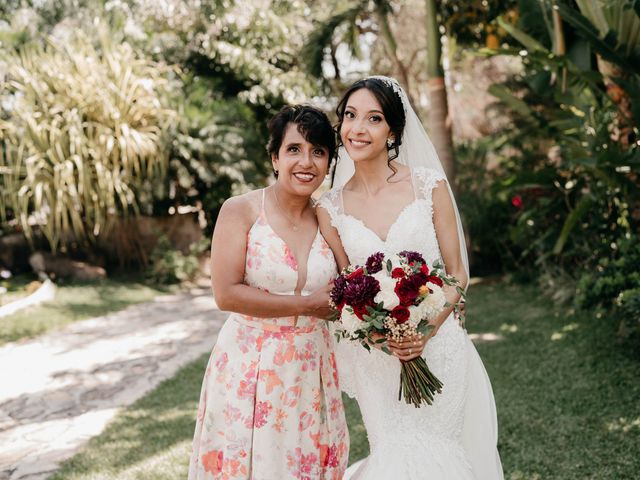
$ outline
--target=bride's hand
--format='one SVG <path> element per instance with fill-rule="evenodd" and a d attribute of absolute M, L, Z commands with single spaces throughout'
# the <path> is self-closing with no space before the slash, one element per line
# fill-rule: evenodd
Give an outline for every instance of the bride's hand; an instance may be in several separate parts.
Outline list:
<path fill-rule="evenodd" d="M 399 342 L 388 338 L 387 345 L 393 354 L 402 361 L 409 361 L 419 357 L 421 355 L 428 340 L 432 335 L 425 336 L 423 335 L 418 335 L 411 337 L 405 337 Z"/>

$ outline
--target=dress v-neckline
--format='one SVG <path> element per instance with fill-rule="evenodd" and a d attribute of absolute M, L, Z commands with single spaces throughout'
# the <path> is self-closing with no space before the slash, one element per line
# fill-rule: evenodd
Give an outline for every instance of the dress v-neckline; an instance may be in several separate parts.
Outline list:
<path fill-rule="evenodd" d="M 254 225 L 261 219 L 264 224 L 268 227 L 275 236 L 285 247 L 291 255 L 295 263 L 296 268 L 295 269 L 297 278 L 295 287 L 294 288 L 294 293 L 298 291 L 297 287 L 300 280 L 300 263 L 294 251 L 287 242 L 271 225 L 267 217 L 264 202 L 266 189 L 263 189 L 263 193 L 261 209 L 259 216 Z M 318 224 L 315 236 L 307 253 L 305 267 L 306 265 L 304 284 L 301 286 L 299 291 L 301 296 L 309 281 L 309 263 L 312 252 L 320 234 L 320 229 Z"/>
<path fill-rule="evenodd" d="M 408 209 L 414 205 L 422 199 L 416 198 L 407 204 L 401 209 L 393 223 L 390 225 L 384 238 L 383 238 L 375 231 L 366 225 L 363 220 L 350 214 L 345 213 L 343 208 L 342 215 L 355 221 L 361 225 L 365 229 L 373 234 L 381 243 L 386 244 L 388 241 L 394 228 L 399 222 L 400 219 Z"/>
<path fill-rule="evenodd" d="M 396 218 L 389 227 L 383 239 L 376 231 L 375 231 L 365 224 L 365 222 L 361 219 L 345 212 L 344 203 L 344 198 L 343 194 L 344 190 L 344 186 L 339 189 L 339 197 L 342 214 L 346 217 L 352 219 L 361 225 L 365 229 L 370 232 L 382 243 L 386 245 L 389 239 L 393 229 L 405 212 L 412 206 L 422 199 L 418 197 L 414 181 L 413 171 L 410 172 L 410 180 L 414 195 L 414 199 L 403 207 L 396 216 Z"/>

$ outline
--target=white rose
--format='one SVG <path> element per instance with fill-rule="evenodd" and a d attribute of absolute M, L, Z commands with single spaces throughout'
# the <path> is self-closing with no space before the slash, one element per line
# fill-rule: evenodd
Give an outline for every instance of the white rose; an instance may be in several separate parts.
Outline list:
<path fill-rule="evenodd" d="M 360 328 L 362 323 L 360 319 L 352 312 L 344 308 L 341 315 L 340 320 L 341 325 L 343 330 L 351 336 L 355 336 L 356 331 Z"/>
<path fill-rule="evenodd" d="M 382 270 L 372 276 L 377 279 L 380 285 L 380 292 L 375 296 L 374 301 L 378 303 L 382 302 L 386 310 L 391 310 L 399 305 L 399 300 L 394 290 L 396 285 L 396 280 L 387 275 L 386 271 Z"/>
<path fill-rule="evenodd" d="M 421 305 L 424 304 L 424 306 L 427 318 L 431 319 L 436 317 L 437 315 L 441 313 L 444 308 L 447 301 L 444 292 L 442 288 L 435 285 L 429 285 L 432 291 L 424 300 Z"/>
<path fill-rule="evenodd" d="M 444 308 L 446 302 L 446 298 L 443 289 L 435 285 L 429 285 L 433 293 L 428 294 L 419 305 L 409 307 L 410 314 L 409 321 L 412 326 L 416 326 L 423 320 L 432 320 L 440 314 Z"/>
<path fill-rule="evenodd" d="M 410 317 L 409 318 L 409 324 L 415 328 L 425 316 L 424 309 L 420 307 L 424 302 L 416 306 L 409 306 Z"/>

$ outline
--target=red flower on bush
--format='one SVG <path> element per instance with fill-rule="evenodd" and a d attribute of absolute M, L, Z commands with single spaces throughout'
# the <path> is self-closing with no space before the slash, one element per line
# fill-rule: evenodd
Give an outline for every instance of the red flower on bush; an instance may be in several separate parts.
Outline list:
<path fill-rule="evenodd" d="M 521 195 L 516 195 L 512 197 L 511 201 L 512 205 L 518 209 L 521 209 L 523 205 L 523 203 Z"/>

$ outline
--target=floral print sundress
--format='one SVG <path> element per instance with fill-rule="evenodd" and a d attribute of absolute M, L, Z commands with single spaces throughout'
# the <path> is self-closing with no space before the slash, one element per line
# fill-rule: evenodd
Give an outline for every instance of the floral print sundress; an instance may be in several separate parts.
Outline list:
<path fill-rule="evenodd" d="M 347 466 L 349 441 L 330 334 L 324 320 L 312 317 L 259 318 L 233 313 L 228 318 L 220 331 L 209 360 L 202 387 L 189 470 L 188 480 L 225 479 L 279 480 L 284 479 L 341 479 Z M 297 260 L 285 242 L 270 226 L 265 215 L 263 189 L 261 213 L 248 233 L 245 272 L 245 284 L 276 294 L 293 295 L 299 278 Z M 318 230 L 308 257 L 306 282 L 301 295 L 306 295 L 327 284 L 336 274 L 336 264 L 330 249 Z"/>

